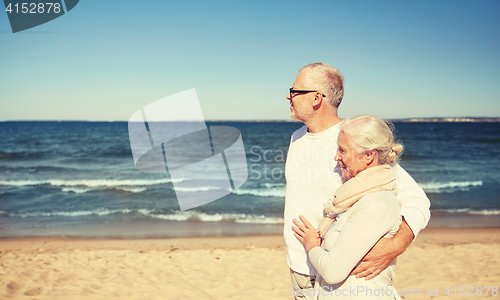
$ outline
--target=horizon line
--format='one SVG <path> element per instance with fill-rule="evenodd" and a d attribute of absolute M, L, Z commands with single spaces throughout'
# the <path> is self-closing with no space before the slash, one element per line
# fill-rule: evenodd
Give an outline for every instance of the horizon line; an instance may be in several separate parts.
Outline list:
<path fill-rule="evenodd" d="M 452 122 L 454 121 L 459 122 L 463 122 L 484 120 L 500 122 L 500 117 L 475 117 L 464 116 L 460 117 L 420 117 L 398 118 L 381 118 L 389 121 L 399 121 L 416 122 L 429 120 L 436 121 Z M 65 120 L 49 119 L 27 119 L 25 120 L 0 120 L 0 122 L 130 122 L 127 120 L 81 120 L 75 119 L 73 120 L 69 119 Z M 204 122 L 289 122 L 293 123 L 295 122 L 299 123 L 302 122 L 297 120 L 291 119 L 216 119 L 212 120 L 204 120 Z M 197 122 L 199 121 L 179 120 L 173 122 Z"/>

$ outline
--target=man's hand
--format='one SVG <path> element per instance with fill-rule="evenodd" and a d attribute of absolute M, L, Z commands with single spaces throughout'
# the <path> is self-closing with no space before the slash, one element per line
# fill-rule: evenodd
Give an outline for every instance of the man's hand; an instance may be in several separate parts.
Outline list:
<path fill-rule="evenodd" d="M 394 259 L 405 251 L 410 244 L 414 237 L 414 234 L 406 222 L 403 217 L 403 220 L 398 231 L 394 237 L 390 239 L 386 238 L 381 238 L 369 252 L 365 256 L 361 261 L 363 262 L 351 272 L 351 275 L 356 275 L 357 278 L 365 277 L 366 280 L 369 280 L 380 274 Z"/>

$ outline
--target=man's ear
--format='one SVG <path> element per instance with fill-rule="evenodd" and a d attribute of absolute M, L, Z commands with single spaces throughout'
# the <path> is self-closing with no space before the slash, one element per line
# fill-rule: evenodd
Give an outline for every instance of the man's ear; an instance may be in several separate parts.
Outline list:
<path fill-rule="evenodd" d="M 312 103 L 314 107 L 316 107 L 320 105 L 322 103 L 323 99 L 323 98 L 320 92 L 316 92 L 316 94 L 313 100 L 313 103 Z"/>

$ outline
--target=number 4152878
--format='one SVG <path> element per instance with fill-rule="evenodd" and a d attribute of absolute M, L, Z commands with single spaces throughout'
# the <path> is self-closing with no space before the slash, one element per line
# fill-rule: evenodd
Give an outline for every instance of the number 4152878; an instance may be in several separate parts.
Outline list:
<path fill-rule="evenodd" d="M 50 13 L 52 9 L 53 13 L 60 13 L 61 11 L 61 4 L 59 3 L 20 3 L 22 4 L 17 3 L 13 5 L 10 2 L 5 10 L 9 13 L 20 13 L 18 12 L 25 13 Z"/>
<path fill-rule="evenodd" d="M 491 289 L 491 295 L 493 296 L 497 296 L 498 294 L 498 287 L 496 286 L 475 286 L 477 287 L 471 286 L 460 286 L 458 291 L 456 286 L 452 288 L 448 286 L 443 293 L 444 294 L 448 296 L 453 295 L 453 296 L 457 296 L 457 291 L 460 296 L 483 296 L 483 294 L 487 297 Z"/>

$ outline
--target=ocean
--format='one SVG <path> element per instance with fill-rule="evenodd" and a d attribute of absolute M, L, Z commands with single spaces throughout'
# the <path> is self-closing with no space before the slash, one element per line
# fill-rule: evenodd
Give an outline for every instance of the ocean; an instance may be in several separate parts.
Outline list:
<path fill-rule="evenodd" d="M 282 233 L 284 201 L 286 182 L 284 174 L 286 157 L 291 134 L 303 124 L 295 122 L 207 122 L 207 126 L 233 126 L 241 132 L 248 165 L 248 179 L 242 187 L 215 201 L 189 210 L 180 211 L 172 180 L 168 174 L 150 174 L 139 172 L 135 167 L 130 146 L 127 122 L 0 122 L 0 238 L 38 237 L 53 236 L 80 238 L 162 238 L 278 234 Z M 406 147 L 400 163 L 425 191 L 431 201 L 431 227 L 500 227 L 500 123 L 455 123 L 395 122 L 396 136 Z"/>

